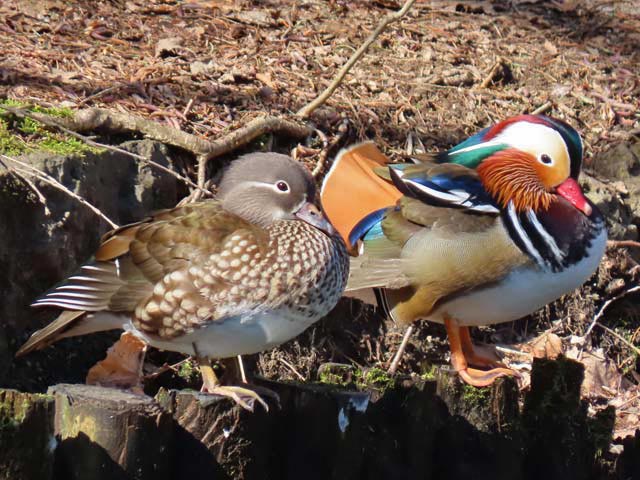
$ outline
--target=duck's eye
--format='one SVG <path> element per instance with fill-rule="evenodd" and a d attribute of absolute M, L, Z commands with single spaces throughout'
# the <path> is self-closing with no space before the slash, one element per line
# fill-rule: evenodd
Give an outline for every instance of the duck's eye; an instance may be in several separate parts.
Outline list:
<path fill-rule="evenodd" d="M 284 192 L 288 192 L 289 190 L 289 185 L 284 181 L 279 181 L 276 183 L 276 187 L 279 191 Z"/>
<path fill-rule="evenodd" d="M 540 162 L 546 165 L 549 165 L 553 163 L 553 161 L 551 157 L 547 154 L 541 154 L 539 158 Z"/>

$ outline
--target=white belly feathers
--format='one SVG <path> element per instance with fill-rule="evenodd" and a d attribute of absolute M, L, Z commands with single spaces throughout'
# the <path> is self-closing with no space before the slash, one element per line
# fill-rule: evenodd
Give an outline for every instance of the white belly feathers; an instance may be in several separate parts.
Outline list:
<path fill-rule="evenodd" d="M 499 282 L 490 286 L 473 290 L 455 297 L 438 306 L 426 319 L 443 324 L 446 313 L 458 320 L 462 326 L 487 325 L 516 320 L 533 312 L 563 295 L 571 292 L 587 281 L 596 270 L 605 251 L 607 235 L 604 228 L 598 237 L 594 238 L 586 256 L 578 263 L 560 272 L 544 271 L 535 266 L 522 267 L 512 272 Z"/>

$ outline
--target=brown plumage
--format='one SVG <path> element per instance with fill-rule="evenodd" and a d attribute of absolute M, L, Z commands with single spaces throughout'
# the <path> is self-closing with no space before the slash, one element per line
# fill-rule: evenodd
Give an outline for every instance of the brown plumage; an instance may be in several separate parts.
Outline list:
<path fill-rule="evenodd" d="M 258 352 L 289 340 L 330 311 L 340 298 L 348 277 L 348 259 L 344 243 L 313 203 L 315 187 L 309 174 L 301 165 L 280 154 L 253 154 L 234 162 L 223 178 L 218 199 L 198 202 L 159 212 L 141 222 L 119 228 L 104 236 L 93 263 L 86 265 L 64 284 L 35 302 L 35 306 L 61 308 L 65 310 L 53 323 L 36 333 L 18 350 L 18 356 L 47 345 L 60 338 L 114 328 L 125 328 L 153 346 L 197 356 L 223 358 Z"/>

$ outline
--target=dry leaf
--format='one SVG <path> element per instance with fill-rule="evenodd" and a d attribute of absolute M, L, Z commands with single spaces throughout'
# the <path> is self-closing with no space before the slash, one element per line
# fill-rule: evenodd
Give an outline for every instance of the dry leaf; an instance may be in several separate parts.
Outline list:
<path fill-rule="evenodd" d="M 260 10 L 252 9 L 252 10 L 236 12 L 228 15 L 228 17 L 240 22 L 250 25 L 265 27 L 275 27 L 277 24 L 269 12 L 265 10 Z"/>
<path fill-rule="evenodd" d="M 546 332 L 531 342 L 532 354 L 534 358 L 547 358 L 554 359 L 563 353 L 562 340 L 555 334 Z"/>
<path fill-rule="evenodd" d="M 91 368 L 88 373 L 86 379 L 86 383 L 90 385 L 98 385 L 112 387 L 129 388 L 135 391 L 142 391 L 141 387 L 142 365 L 147 345 L 131 333 L 124 332 L 119 339 L 107 352 L 106 357 Z"/>
<path fill-rule="evenodd" d="M 276 89 L 276 85 L 273 82 L 272 75 L 268 72 L 266 73 L 257 73 L 255 77 L 258 80 L 274 90 Z"/>
<path fill-rule="evenodd" d="M 584 351 L 580 360 L 585 368 L 585 375 L 581 390 L 583 396 L 589 396 L 610 397 L 612 391 L 617 392 L 621 382 L 621 376 L 614 363 L 604 356 L 602 349 L 597 349 L 592 352 Z"/>
<path fill-rule="evenodd" d="M 176 55 L 178 51 L 182 44 L 182 39 L 178 37 L 171 37 L 167 38 L 160 39 L 156 45 L 155 52 L 155 57 L 165 57 L 171 55 Z"/>
<path fill-rule="evenodd" d="M 199 61 L 195 61 L 190 64 L 190 73 L 194 75 L 205 74 L 210 73 L 216 70 L 216 66 L 214 62 L 210 61 L 206 63 Z"/>
<path fill-rule="evenodd" d="M 543 45 L 546 50 L 552 55 L 556 55 L 558 54 L 558 50 L 549 40 L 545 40 L 544 44 Z"/>

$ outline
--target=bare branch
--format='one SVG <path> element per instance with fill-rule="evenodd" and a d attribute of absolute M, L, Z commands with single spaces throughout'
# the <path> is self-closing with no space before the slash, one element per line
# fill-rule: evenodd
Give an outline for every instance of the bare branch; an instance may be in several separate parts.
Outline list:
<path fill-rule="evenodd" d="M 48 184 L 57 189 L 62 191 L 88 208 L 115 229 L 119 226 L 109 218 L 96 207 L 75 193 L 70 190 L 55 179 L 49 175 L 20 160 L 13 158 L 3 154 L 0 154 L 0 158 L 13 163 L 22 167 L 21 172 L 28 174 Z"/>
<path fill-rule="evenodd" d="M 193 135 L 139 116 L 97 108 L 91 108 L 78 111 L 72 118 L 62 118 L 60 124 L 65 127 L 78 132 L 99 130 L 103 129 L 110 132 L 127 131 L 139 132 L 152 139 L 190 151 L 197 155 L 207 153 L 211 142 Z"/>
<path fill-rule="evenodd" d="M 11 174 L 27 185 L 34 193 L 40 202 L 43 206 L 47 217 L 51 215 L 51 212 L 47 204 L 46 198 L 40 191 L 37 187 L 25 174 L 29 176 L 29 173 L 17 168 L 9 166 L 5 163 L 0 161 L 0 164 L 4 166 L 10 174 Z"/>
<path fill-rule="evenodd" d="M 607 247 L 614 248 L 633 247 L 640 248 L 640 242 L 631 240 L 611 240 L 607 241 Z"/>
<path fill-rule="evenodd" d="M 0 108 L 20 118 L 29 118 L 39 122 L 49 127 L 57 129 L 92 146 L 123 154 L 139 160 L 167 173 L 197 190 L 198 186 L 188 178 L 181 175 L 167 167 L 141 155 L 136 154 L 120 148 L 97 142 L 60 124 L 65 118 L 55 117 L 37 112 L 31 112 L 24 108 L 18 108 L 5 106 L 0 104 Z M 206 190 L 204 193 L 209 194 Z"/>
<path fill-rule="evenodd" d="M 334 78 L 331 83 L 318 97 L 298 111 L 296 115 L 304 119 L 307 118 L 332 95 L 347 74 L 355 64 L 363 55 L 371 44 L 375 41 L 381 32 L 390 24 L 397 21 L 402 18 L 413 4 L 416 0 L 407 0 L 401 9 L 386 16 L 383 19 L 365 41 L 351 57 Z"/>
<path fill-rule="evenodd" d="M 200 189 L 204 189 L 206 179 L 206 175 L 207 157 L 204 155 L 198 155 L 197 160 L 198 163 L 197 168 L 197 176 L 198 186 Z"/>
<path fill-rule="evenodd" d="M 248 143 L 261 135 L 268 133 L 281 133 L 297 139 L 305 138 L 313 132 L 311 128 L 301 124 L 299 122 L 277 117 L 269 116 L 254 119 L 242 127 L 230 133 L 219 139 L 209 143 L 209 148 L 204 154 L 208 160 L 232 151 Z"/>
<path fill-rule="evenodd" d="M 209 141 L 188 133 L 134 115 L 101 109 L 86 109 L 78 111 L 73 117 L 56 117 L 38 112 L 32 112 L 25 109 L 0 105 L 0 108 L 22 118 L 30 118 L 50 127 L 58 129 L 90 145 L 122 153 L 148 163 L 172 175 L 196 189 L 202 189 L 204 169 L 209 160 L 227 153 L 247 144 L 256 138 L 267 133 L 281 133 L 294 138 L 303 138 L 311 134 L 313 130 L 297 121 L 270 116 L 256 118 L 240 128 L 215 141 Z M 199 160 L 198 178 L 199 185 L 171 170 L 144 157 L 122 149 L 96 142 L 79 133 L 85 131 L 102 130 L 113 132 L 130 131 L 141 133 L 154 140 L 181 148 L 194 154 Z M 210 195 L 209 191 L 202 191 L 203 194 Z"/>
<path fill-rule="evenodd" d="M 594 317 L 591 323 L 585 332 L 583 337 L 587 337 L 596 325 L 602 326 L 598 324 L 599 319 L 603 316 L 607 308 L 614 302 L 630 294 L 640 290 L 640 286 L 636 286 L 622 292 L 622 293 L 608 300 L 602 305 L 600 309 Z"/>

